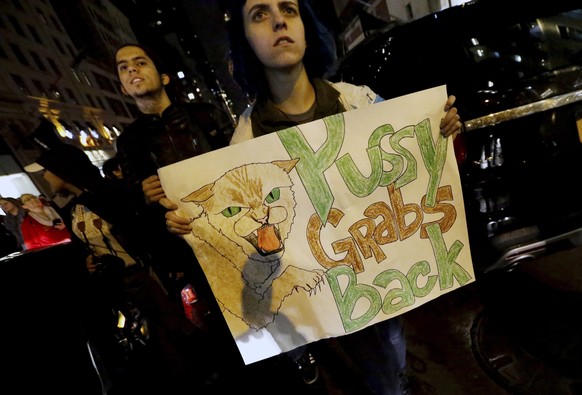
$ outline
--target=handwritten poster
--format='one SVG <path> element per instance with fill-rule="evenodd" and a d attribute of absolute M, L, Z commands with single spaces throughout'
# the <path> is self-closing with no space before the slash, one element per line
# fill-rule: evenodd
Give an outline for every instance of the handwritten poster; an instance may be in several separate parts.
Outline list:
<path fill-rule="evenodd" d="M 440 86 L 243 142 L 162 168 L 158 171 L 167 197 L 179 205 L 178 215 L 192 219 L 193 232 L 184 237 L 195 251 L 246 365 L 321 339 L 345 335 L 411 310 L 442 295 L 474 281 L 460 180 L 451 139 L 440 137 L 439 125 L 447 95 L 445 86 Z"/>

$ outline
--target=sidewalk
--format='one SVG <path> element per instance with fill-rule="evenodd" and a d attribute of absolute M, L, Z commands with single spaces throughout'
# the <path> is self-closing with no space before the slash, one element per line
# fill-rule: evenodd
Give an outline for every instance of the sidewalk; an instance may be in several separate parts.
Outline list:
<path fill-rule="evenodd" d="M 408 365 L 413 395 L 446 395 L 487 394 L 506 395 L 510 394 L 531 395 L 545 394 L 560 395 L 582 394 L 582 326 L 577 313 L 582 309 L 582 247 L 522 264 L 510 272 L 501 272 L 479 278 L 476 282 L 445 295 L 404 315 L 408 346 Z"/>

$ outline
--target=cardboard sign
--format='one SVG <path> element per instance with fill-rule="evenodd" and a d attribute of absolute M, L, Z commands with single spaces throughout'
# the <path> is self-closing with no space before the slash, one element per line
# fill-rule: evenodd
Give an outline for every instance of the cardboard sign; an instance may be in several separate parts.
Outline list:
<path fill-rule="evenodd" d="M 280 131 L 177 163 L 158 170 L 167 198 L 179 204 L 178 215 L 192 219 L 193 232 L 184 237 L 192 247 L 207 277 L 245 362 L 249 364 L 324 338 L 342 336 L 406 312 L 474 280 L 460 179 L 451 139 L 440 136 L 439 126 L 447 96 L 446 87 L 441 86 Z"/>

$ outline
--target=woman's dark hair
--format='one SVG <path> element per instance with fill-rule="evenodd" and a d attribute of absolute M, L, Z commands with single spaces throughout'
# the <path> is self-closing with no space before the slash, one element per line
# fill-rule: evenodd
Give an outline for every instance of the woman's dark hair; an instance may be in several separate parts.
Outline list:
<path fill-rule="evenodd" d="M 253 98 L 268 94 L 268 87 L 263 66 L 251 48 L 244 34 L 243 11 L 246 0 L 229 0 L 228 5 L 228 11 L 231 19 L 227 22 L 227 31 L 229 36 L 231 53 L 234 71 L 234 78 L 243 90 Z M 324 78 L 332 74 L 336 65 L 336 49 L 334 37 L 326 27 L 318 18 L 309 0 L 298 0 L 300 15 L 304 25 L 307 46 L 303 61 L 309 79 L 318 78 Z"/>
<path fill-rule="evenodd" d="M 22 209 L 22 205 L 19 199 L 11 197 L 0 197 L 0 201 L 5 200 L 10 202 L 20 209 L 21 210 Z M 9 213 L 5 213 L 8 215 L 9 215 Z"/>

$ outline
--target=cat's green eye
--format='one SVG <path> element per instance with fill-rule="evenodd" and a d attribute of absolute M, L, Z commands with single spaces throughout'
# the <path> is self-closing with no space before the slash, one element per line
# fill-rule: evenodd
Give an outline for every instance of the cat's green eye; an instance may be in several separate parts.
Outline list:
<path fill-rule="evenodd" d="M 277 187 L 272 190 L 271 191 L 264 200 L 268 203 L 272 203 L 280 199 L 280 188 Z"/>
<path fill-rule="evenodd" d="M 233 216 L 237 214 L 241 211 L 241 207 L 231 206 L 229 207 L 228 207 L 221 212 L 222 215 L 228 218 Z"/>

